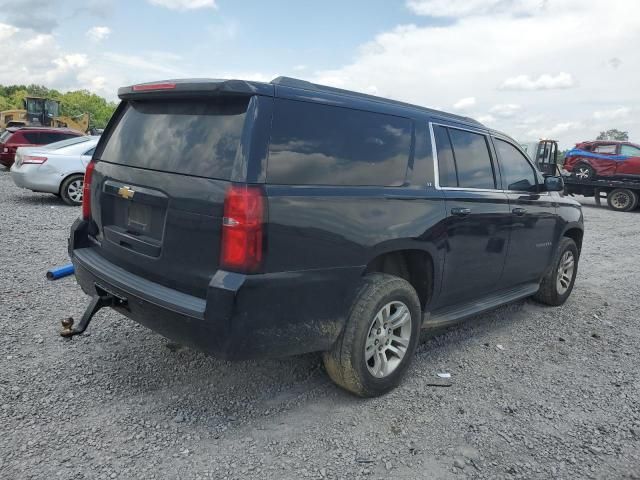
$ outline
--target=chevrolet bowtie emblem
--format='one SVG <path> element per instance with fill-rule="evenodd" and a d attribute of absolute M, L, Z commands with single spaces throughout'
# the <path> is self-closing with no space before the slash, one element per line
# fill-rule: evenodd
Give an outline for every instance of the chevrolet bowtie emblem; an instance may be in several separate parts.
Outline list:
<path fill-rule="evenodd" d="M 125 199 L 130 199 L 134 197 L 135 191 L 128 186 L 124 186 L 118 189 L 118 195 Z"/>

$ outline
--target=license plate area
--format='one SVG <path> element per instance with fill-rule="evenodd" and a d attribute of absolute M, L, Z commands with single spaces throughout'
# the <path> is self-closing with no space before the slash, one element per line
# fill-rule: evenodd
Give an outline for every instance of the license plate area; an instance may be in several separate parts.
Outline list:
<path fill-rule="evenodd" d="M 127 226 L 130 232 L 136 234 L 147 235 L 151 232 L 152 212 L 152 207 L 150 206 L 139 203 L 130 202 L 128 206 L 128 213 Z"/>

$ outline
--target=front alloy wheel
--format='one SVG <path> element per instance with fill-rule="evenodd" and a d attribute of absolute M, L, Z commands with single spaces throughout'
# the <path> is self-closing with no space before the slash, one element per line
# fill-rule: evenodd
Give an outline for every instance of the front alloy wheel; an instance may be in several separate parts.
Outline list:
<path fill-rule="evenodd" d="M 556 287 L 559 294 L 564 295 L 569 288 L 573 279 L 575 266 L 575 258 L 571 250 L 566 250 L 562 256 L 557 269 L 557 283 Z"/>
<path fill-rule="evenodd" d="M 595 175 L 593 168 L 587 164 L 581 163 L 574 168 L 574 174 L 577 179 L 583 180 L 587 180 L 592 179 Z"/>

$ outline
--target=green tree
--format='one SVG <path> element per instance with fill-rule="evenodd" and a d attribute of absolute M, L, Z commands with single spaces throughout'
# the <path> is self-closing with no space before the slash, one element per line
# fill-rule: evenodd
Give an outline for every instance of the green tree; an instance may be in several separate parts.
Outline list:
<path fill-rule="evenodd" d="M 117 105 L 113 102 L 109 102 L 103 98 L 86 90 L 80 90 L 63 93 L 59 96 L 62 104 L 61 114 L 66 116 L 75 117 L 79 116 L 85 113 L 89 113 L 90 117 L 90 127 L 104 128 L 114 111 Z"/>
<path fill-rule="evenodd" d="M 86 90 L 79 90 L 62 93 L 54 89 L 50 89 L 44 86 L 31 84 L 27 86 L 19 85 L 0 86 L 0 111 L 24 108 L 24 99 L 29 96 L 45 97 L 60 101 L 61 105 L 60 115 L 74 117 L 78 117 L 87 112 L 90 116 L 90 127 L 104 128 L 118 105 L 103 98 Z"/>
<path fill-rule="evenodd" d="M 621 131 L 617 129 L 608 129 L 610 130 L 600 132 L 596 140 L 609 140 L 624 141 L 628 141 L 629 137 L 627 131 Z"/>

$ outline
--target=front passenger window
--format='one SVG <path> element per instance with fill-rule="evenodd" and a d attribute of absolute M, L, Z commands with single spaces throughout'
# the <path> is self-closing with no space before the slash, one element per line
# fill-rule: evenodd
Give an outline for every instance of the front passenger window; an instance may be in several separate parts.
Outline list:
<path fill-rule="evenodd" d="M 537 190 L 536 176 L 535 171 L 525 156 L 520 153 L 514 146 L 509 143 L 499 139 L 494 139 L 496 148 L 500 162 L 503 182 L 506 190 L 517 191 L 527 191 L 529 192 Z"/>

